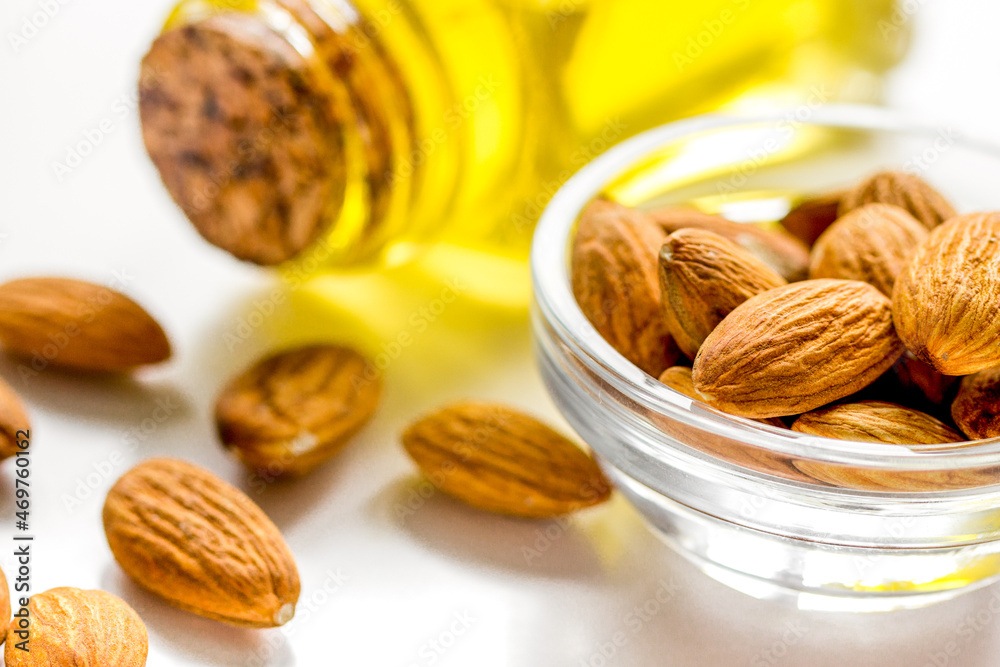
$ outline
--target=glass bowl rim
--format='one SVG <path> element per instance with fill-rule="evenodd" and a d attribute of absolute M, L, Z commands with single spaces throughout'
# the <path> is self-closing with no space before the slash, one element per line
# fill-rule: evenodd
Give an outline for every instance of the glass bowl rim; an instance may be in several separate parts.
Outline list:
<path fill-rule="evenodd" d="M 785 121 L 801 107 L 793 107 L 762 114 L 706 114 L 668 123 L 643 132 L 615 145 L 579 170 L 555 194 L 545 208 L 534 233 L 530 259 L 534 309 L 559 340 L 591 373 L 646 409 L 712 433 L 781 454 L 828 463 L 900 471 L 956 470 L 1000 465 L 1000 437 L 955 445 L 899 445 L 838 440 L 808 435 L 728 415 L 702 407 L 696 411 L 693 406 L 705 406 L 660 383 L 624 358 L 597 333 L 578 305 L 572 293 L 568 259 L 570 235 L 581 211 L 612 179 L 656 151 L 685 136 L 713 129 Z M 888 108 L 855 104 L 829 104 L 810 109 L 809 119 L 795 122 L 800 126 L 815 126 L 936 136 L 943 130 L 954 131 L 949 125 L 935 124 Z M 1000 161 L 1000 145 L 959 133 L 954 135 L 954 143 L 981 153 L 990 153 Z M 661 446 L 672 447 L 665 438 Z"/>

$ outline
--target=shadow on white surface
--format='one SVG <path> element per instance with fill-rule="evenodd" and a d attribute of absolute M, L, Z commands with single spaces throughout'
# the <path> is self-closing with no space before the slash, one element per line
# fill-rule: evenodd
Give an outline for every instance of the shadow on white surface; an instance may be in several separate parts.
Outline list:
<path fill-rule="evenodd" d="M 0 374 L 21 395 L 30 410 L 40 408 L 88 422 L 94 422 L 120 428 L 124 425 L 139 424 L 154 413 L 166 415 L 165 420 L 180 421 L 193 413 L 192 399 L 184 390 L 157 376 L 162 375 L 162 370 L 158 368 L 143 369 L 131 374 L 114 374 L 84 373 L 49 367 L 35 373 L 23 374 L 20 360 L 0 355 Z"/>
<path fill-rule="evenodd" d="M 370 506 L 378 521 L 388 521 L 424 545 L 462 564 L 499 569 L 546 578 L 568 578 L 580 581 L 600 579 L 605 573 L 594 544 L 577 526 L 572 519 L 542 521 L 503 517 L 471 508 L 440 492 L 431 490 L 426 481 L 416 475 L 388 484 L 382 492 L 374 497 Z"/>
<path fill-rule="evenodd" d="M 188 660 L 189 664 L 208 665 L 215 667 L 294 667 L 298 664 L 288 641 L 279 629 L 262 630 L 236 627 L 195 615 L 172 606 L 136 585 L 118 567 L 114 562 L 105 569 L 101 579 L 102 588 L 117 595 L 133 606 L 145 623 L 150 636 L 150 645 L 168 645 L 170 653 Z"/>

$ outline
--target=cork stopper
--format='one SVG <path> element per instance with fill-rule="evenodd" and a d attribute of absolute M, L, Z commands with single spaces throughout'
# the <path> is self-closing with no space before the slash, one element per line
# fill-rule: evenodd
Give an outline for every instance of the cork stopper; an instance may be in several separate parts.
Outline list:
<path fill-rule="evenodd" d="M 343 140 L 331 95 L 331 81 L 322 77 L 322 65 L 293 48 L 289 41 L 250 15 L 228 13 L 172 29 L 159 36 L 143 60 L 140 87 L 140 115 L 145 146 L 170 194 L 205 239 L 239 258 L 266 266 L 289 260 L 319 238 L 330 225 L 342 201 L 346 179 Z"/>

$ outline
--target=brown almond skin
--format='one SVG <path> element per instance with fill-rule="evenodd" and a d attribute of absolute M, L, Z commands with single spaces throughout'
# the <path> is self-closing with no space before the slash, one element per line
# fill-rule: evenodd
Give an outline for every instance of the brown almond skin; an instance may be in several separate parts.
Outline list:
<path fill-rule="evenodd" d="M 658 378 L 660 382 L 686 396 L 694 400 L 703 401 L 707 400 L 700 396 L 694 387 L 691 368 L 682 366 L 676 366 L 668 369 Z M 786 428 L 785 423 L 777 418 L 767 418 L 765 419 L 754 420 L 759 422 L 782 428 Z M 703 440 L 705 436 L 701 436 Z"/>
<path fill-rule="evenodd" d="M 410 426 L 402 435 L 403 446 L 431 482 L 445 493 L 473 507 L 494 513 L 527 518 L 544 518 L 560 516 L 606 501 L 612 489 L 594 460 L 572 442 L 532 417 L 502 405 L 478 402 L 464 402 L 450 405 L 427 415 Z"/>
<path fill-rule="evenodd" d="M 217 400 L 215 414 L 218 434 L 222 442 L 252 470 L 265 479 L 304 475 L 337 454 L 374 414 L 382 392 L 382 378 L 374 363 L 353 349 L 336 345 L 311 345 L 277 353 L 262 359 L 227 385 Z"/>
<path fill-rule="evenodd" d="M 836 278 L 869 282 L 890 298 L 897 274 L 905 267 L 917 248 L 928 236 L 928 230 L 903 209 L 893 205 L 875 203 L 864 205 L 845 214 L 820 236 L 812 250 L 810 266 L 810 278 Z"/>
<path fill-rule="evenodd" d="M 629 361 L 654 377 L 677 361 L 678 351 L 663 322 L 657 261 L 657 254 L 666 235 L 642 213 L 607 200 L 597 199 L 584 210 L 580 220 L 572 254 L 572 286 L 574 295 L 582 311 L 601 336 Z"/>
<path fill-rule="evenodd" d="M 893 367 L 895 376 L 904 390 L 926 401 L 933 406 L 947 406 L 953 398 L 958 388 L 959 378 L 940 374 L 931 367 L 917 359 L 907 349 Z"/>
<path fill-rule="evenodd" d="M 7 580 L 3 571 L 0 568 L 0 645 L 4 642 L 8 633 L 9 622 L 11 618 L 11 605 L 10 592 Z"/>
<path fill-rule="evenodd" d="M 965 442 L 963 436 L 942 422 L 925 413 L 893 403 L 882 401 L 864 401 L 855 403 L 845 403 L 812 411 L 801 415 L 792 425 L 792 430 L 811 435 L 844 440 L 893 444 L 935 444 Z"/>
<path fill-rule="evenodd" d="M 777 288 L 751 298 L 728 315 L 704 342 L 694 363 L 693 374 L 695 388 L 707 401 L 726 412 L 747 417 L 777 417 L 803 413 L 852 394 L 873 382 L 897 360 L 903 349 L 893 330 L 889 300 L 871 285 L 862 282 L 825 279 L 805 281 Z"/>
<path fill-rule="evenodd" d="M 25 439 L 25 434 L 20 432 L 30 432 L 30 423 L 23 402 L 10 385 L 4 381 L 0 379 L 0 461 L 13 456 L 19 451 L 18 442 Z"/>
<path fill-rule="evenodd" d="M 668 330 L 682 352 L 693 359 L 704 340 L 725 316 L 750 297 L 770 289 L 784 285 L 786 281 L 766 264 L 734 243 L 713 232 L 701 229 L 690 228 L 677 231 L 666 238 L 659 255 L 661 295 Z"/>
<path fill-rule="evenodd" d="M 835 192 L 805 199 L 791 209 L 780 222 L 785 229 L 808 247 L 812 246 L 823 232 L 839 218 L 839 207 L 844 191 Z"/>
<path fill-rule="evenodd" d="M 914 356 L 944 375 L 967 375 L 1000 364 L 1000 272 L 1000 213 L 974 213 L 955 217 L 933 230 L 898 277 L 891 299 L 896 332 Z"/>
<path fill-rule="evenodd" d="M 950 203 L 928 183 L 916 175 L 895 171 L 883 171 L 870 176 L 845 193 L 841 200 L 840 214 L 843 215 L 863 205 L 876 202 L 895 205 L 904 209 L 928 229 L 933 229 L 957 214 Z"/>
<path fill-rule="evenodd" d="M 665 385 L 694 400 L 702 400 L 695 389 L 692 378 L 692 368 L 681 366 L 675 366 L 665 370 L 659 377 L 658 380 Z"/>
<path fill-rule="evenodd" d="M 139 366 L 165 361 L 170 355 L 170 344 L 161 326 L 141 307 L 123 294 L 109 288 L 83 281 L 61 278 L 25 278 L 0 285 L 0 342 L 5 352 L 22 357 L 31 363 L 32 368 L 54 366 L 77 370 L 107 372 L 127 371 Z"/>
<path fill-rule="evenodd" d="M 650 218 L 663 229 L 666 234 L 671 234 L 681 229 L 694 228 L 711 231 L 730 240 L 768 265 L 788 282 L 803 280 L 808 276 L 809 258 L 809 250 L 805 245 L 792 235 L 779 231 L 769 231 L 753 224 L 733 222 L 721 216 L 690 209 L 678 208 L 655 209 L 649 212 Z"/>
<path fill-rule="evenodd" d="M 10 623 L 9 638 L 5 647 L 5 662 L 8 667 L 139 667 L 146 665 L 148 650 L 148 634 L 144 624 L 136 612 L 120 598 L 104 591 L 62 587 L 31 595 L 28 607 L 30 636 L 27 644 L 29 652 L 16 648 L 16 644 L 23 640 L 14 633 L 21 629 L 17 618 Z"/>
<path fill-rule="evenodd" d="M 202 468 L 179 460 L 162 458 L 145 461 L 127 472 L 109 491 L 103 510 L 104 530 L 112 552 L 124 571 L 139 585 L 176 606 L 202 616 L 245 627 L 276 627 L 291 620 L 301 587 L 294 559 L 279 531 L 261 509 L 242 492 Z"/>
<path fill-rule="evenodd" d="M 993 367 L 962 378 L 957 395 L 951 406 L 951 415 L 957 426 L 971 439 L 981 439 L 1000 437 L 1000 367 Z"/>

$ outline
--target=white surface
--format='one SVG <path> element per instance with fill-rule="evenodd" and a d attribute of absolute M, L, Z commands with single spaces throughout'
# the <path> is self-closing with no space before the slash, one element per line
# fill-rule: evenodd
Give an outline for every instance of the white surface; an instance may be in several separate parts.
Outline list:
<path fill-rule="evenodd" d="M 171 204 L 141 149 L 133 103 L 136 65 L 172 1 L 63 0 L 54 18 L 15 53 L 8 36 L 44 4 L 38 0 L 4 0 L 0 5 L 0 278 L 61 273 L 109 283 L 118 271 L 128 276 L 125 289 L 163 321 L 176 347 L 174 361 L 133 381 L 88 380 L 49 372 L 23 383 L 10 362 L 0 368 L 30 403 L 33 422 L 34 533 L 33 591 L 64 585 L 104 588 L 122 596 L 138 610 L 150 629 L 151 665 L 328 665 L 530 667 L 795 665 L 984 666 L 1000 663 L 1000 645 L 994 587 L 927 610 L 870 616 L 815 613 L 755 600 L 713 582 L 654 540 L 620 500 L 564 525 L 495 519 L 433 494 L 406 517 L 399 512 L 424 489 L 397 443 L 397 432 L 413 416 L 447 399 L 470 396 L 499 398 L 556 418 L 532 365 L 525 314 L 508 312 L 476 326 L 459 324 L 460 314 L 476 320 L 476 309 L 458 304 L 433 325 L 422 343 L 403 349 L 388 369 L 388 387 L 380 417 L 337 461 L 298 483 L 256 490 L 243 471 L 216 443 L 210 417 L 212 399 L 223 381 L 273 342 L 265 326 L 230 353 L 225 340 L 272 285 L 268 275 L 238 264 L 200 241 Z M 131 585 L 113 562 L 101 531 L 100 510 L 105 490 L 133 461 L 165 453 L 195 460 L 248 490 L 282 529 L 298 559 L 303 585 L 297 619 L 280 631 L 237 630 L 174 610 Z M 994 34 L 1000 7 L 986 1 L 906 2 L 923 6 L 911 59 L 890 79 L 890 102 L 995 135 L 996 87 L 982 78 L 1000 59 Z M 11 573 L 12 465 L 0 469 L 0 563 Z M 90 156 L 60 181 L 52 164 L 105 120 L 109 131 Z M 437 328 L 460 327 L 465 345 L 430 345 Z M 138 438 L 128 431 L 145 427 L 158 405 L 170 405 L 170 416 Z M 337 329 L 333 318 L 322 333 Z"/>

